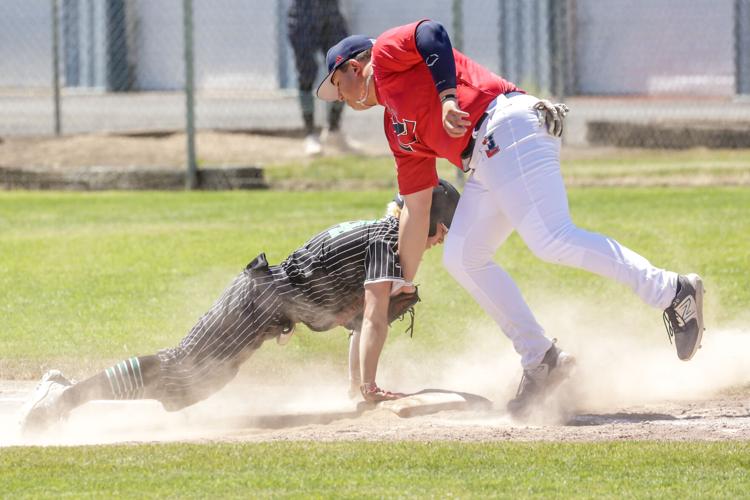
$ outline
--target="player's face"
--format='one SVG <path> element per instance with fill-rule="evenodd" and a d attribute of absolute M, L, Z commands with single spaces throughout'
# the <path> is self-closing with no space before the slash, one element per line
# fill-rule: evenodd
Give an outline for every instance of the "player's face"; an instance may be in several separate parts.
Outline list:
<path fill-rule="evenodd" d="M 331 78 L 331 82 L 337 87 L 338 91 L 339 100 L 344 102 L 350 107 L 355 110 L 363 110 L 368 109 L 373 106 L 359 101 L 368 97 L 367 81 L 362 72 L 363 66 L 359 61 L 353 60 L 349 60 L 346 71 L 339 69 L 335 71 Z"/>
<path fill-rule="evenodd" d="M 448 232 L 448 228 L 442 223 L 437 226 L 437 230 L 435 236 L 428 236 L 426 244 L 426 249 L 429 249 L 436 245 L 439 245 L 443 243 L 446 236 Z"/>

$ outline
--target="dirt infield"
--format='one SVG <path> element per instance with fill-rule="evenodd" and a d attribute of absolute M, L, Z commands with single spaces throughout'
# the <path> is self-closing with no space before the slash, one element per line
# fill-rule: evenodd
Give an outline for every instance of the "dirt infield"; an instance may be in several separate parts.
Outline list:
<path fill-rule="evenodd" d="M 0 419 L 5 430 L 0 438 L 0 446 L 32 444 L 93 444 L 125 442 L 184 441 L 196 442 L 245 442 L 302 440 L 325 441 L 359 440 L 372 441 L 412 440 L 417 441 L 563 441 L 662 440 L 683 441 L 750 440 L 750 390 L 689 401 L 671 401 L 588 411 L 582 411 L 537 418 L 527 422 L 514 421 L 501 407 L 486 411 L 446 411 L 404 419 L 387 410 L 378 408 L 358 413 L 354 404 L 343 401 L 324 410 L 301 407 L 263 414 L 228 412 L 223 404 L 217 401 L 175 414 L 165 413 L 156 402 L 130 402 L 92 403 L 75 411 L 69 420 L 46 435 L 23 439 L 15 429 L 15 416 L 20 404 L 23 389 L 31 389 L 30 385 L 6 382 L 1 384 Z"/>
<path fill-rule="evenodd" d="M 123 135 L 97 134 L 56 137 L 4 137 L 0 143 L 0 167 L 31 167 L 68 168 L 98 166 L 115 167 L 170 168 L 183 169 L 186 162 L 186 137 L 184 133 L 156 133 L 144 135 Z M 303 139 L 298 137 L 206 131 L 196 134 L 196 153 L 199 166 L 266 166 L 283 163 L 306 161 Z M 375 146 L 363 146 L 363 152 L 369 155 L 388 154 L 388 150 Z M 330 154 L 339 154 L 337 150 Z"/>
<path fill-rule="evenodd" d="M 277 429 L 239 429 L 228 433 L 225 439 L 258 441 L 275 440 L 304 440 L 327 441 L 349 440 L 486 441 L 587 441 L 610 440 L 750 440 L 750 406 L 747 395 L 688 402 L 673 402 L 615 409 L 604 412 L 575 414 L 559 422 L 516 422 L 502 409 L 485 412 L 449 411 L 409 418 L 400 418 L 386 410 L 372 410 L 357 418 L 347 418 L 324 425 L 313 424 Z"/>
<path fill-rule="evenodd" d="M 183 133 L 164 132 L 139 135 L 92 134 L 57 137 L 0 137 L 0 186 L 9 189 L 73 189 L 84 180 L 86 185 L 78 189 L 96 189 L 96 178 L 117 176 L 121 180 L 98 188 L 111 189 L 131 189 L 139 177 L 183 175 L 186 162 L 186 139 Z M 746 150 L 741 150 L 728 159 L 726 150 L 720 153 L 697 149 L 678 153 L 670 163 L 661 164 L 661 153 L 634 149 L 617 149 L 609 147 L 564 147 L 562 153 L 567 186 L 749 186 L 750 178 Z M 304 155 L 303 139 L 297 134 L 278 135 L 208 131 L 200 131 L 196 137 L 197 161 L 199 169 L 204 172 L 259 167 L 268 173 L 277 165 L 309 165 L 312 159 Z M 333 183 L 328 178 L 320 179 L 303 174 L 299 178 L 271 181 L 271 188 L 288 189 L 359 189 L 372 187 L 368 181 L 342 178 Z M 390 156 L 387 146 L 376 142 L 359 143 L 364 156 Z M 605 164 L 612 159 L 632 165 L 627 168 L 596 168 L 591 167 L 592 160 L 600 160 Z M 338 156 L 342 151 L 328 150 L 325 156 Z M 145 188 L 159 189 L 151 181 Z M 690 162 L 686 169 L 680 159 Z"/>
<path fill-rule="evenodd" d="M 156 401 L 93 402 L 75 410 L 68 420 L 46 434 L 33 439 L 21 438 L 16 423 L 22 402 L 34 388 L 34 382 L 0 382 L 0 446 L 31 444 L 83 444 L 166 441 L 230 442 L 293 440 L 335 441 L 348 440 L 387 441 L 403 440 L 500 441 L 510 440 L 527 441 L 672 440 L 685 441 L 750 440 L 750 380 L 744 356 L 750 346 L 750 334 L 744 330 L 718 330 L 704 338 L 703 349 L 688 363 L 678 361 L 671 346 L 657 339 L 646 340 L 626 337 L 569 339 L 567 344 L 578 360 L 578 370 L 541 409 L 527 421 L 514 421 L 505 410 L 505 402 L 514 395 L 519 373 L 517 355 L 499 338 L 488 338 L 484 332 L 476 332 L 476 339 L 487 338 L 484 342 L 472 342 L 465 352 L 445 355 L 421 355 L 418 363 L 414 363 L 411 344 L 394 344 L 385 354 L 382 386 L 413 393 L 426 388 L 443 388 L 481 395 L 494 402 L 492 409 L 481 411 L 445 411 L 403 419 L 385 408 L 360 409 L 347 396 L 346 370 L 339 366 L 325 366 L 313 361 L 303 366 L 289 366 L 269 380 L 268 371 L 249 362 L 239 377 L 214 396 L 181 412 L 166 413 Z"/>

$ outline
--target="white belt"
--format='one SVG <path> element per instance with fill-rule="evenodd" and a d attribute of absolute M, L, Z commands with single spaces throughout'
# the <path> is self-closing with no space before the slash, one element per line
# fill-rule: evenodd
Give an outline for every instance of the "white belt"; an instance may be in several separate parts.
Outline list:
<path fill-rule="evenodd" d="M 511 104 L 510 99 L 517 96 L 526 95 L 521 92 L 509 92 L 511 93 L 498 95 L 487 107 L 483 116 L 472 131 L 472 137 L 467 146 L 470 151 L 468 155 L 462 154 L 462 168 L 465 173 L 473 169 L 472 161 L 476 156 L 477 148 L 479 147 L 477 138 L 484 136 L 489 121 L 495 110 L 505 108 Z"/>

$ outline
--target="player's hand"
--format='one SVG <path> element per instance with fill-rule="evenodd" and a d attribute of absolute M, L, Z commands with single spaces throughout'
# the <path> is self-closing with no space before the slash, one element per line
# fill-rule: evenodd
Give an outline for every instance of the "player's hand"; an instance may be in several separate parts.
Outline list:
<path fill-rule="evenodd" d="M 549 134 L 555 137 L 560 137 L 563 132 L 563 121 L 569 110 L 568 106 L 562 103 L 552 104 L 549 100 L 542 99 L 532 107 L 540 113 L 540 123 L 546 126 Z"/>
<path fill-rule="evenodd" d="M 384 401 L 388 401 L 402 398 L 406 396 L 406 394 L 400 393 L 395 393 L 381 389 L 374 382 L 362 384 L 360 387 L 360 391 L 365 401 L 372 403 L 376 403 Z"/>
<path fill-rule="evenodd" d="M 465 135 L 472 123 L 468 119 L 469 113 L 462 111 L 459 107 L 456 98 L 447 98 L 442 104 L 442 120 L 443 126 L 447 134 L 454 138 L 459 138 Z"/>

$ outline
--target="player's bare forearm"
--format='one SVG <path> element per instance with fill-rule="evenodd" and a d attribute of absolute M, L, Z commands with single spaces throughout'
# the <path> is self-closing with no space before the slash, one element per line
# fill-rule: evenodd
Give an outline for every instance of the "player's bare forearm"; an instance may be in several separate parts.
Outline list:
<path fill-rule="evenodd" d="M 359 355 L 361 331 L 359 330 L 353 330 L 350 337 L 349 350 L 349 381 L 350 385 L 349 392 L 349 396 L 353 398 L 360 394 L 359 388 L 361 384 L 360 353 Z"/>
<path fill-rule="evenodd" d="M 399 258 L 404 279 L 408 282 L 413 282 L 424 252 L 429 229 L 429 221 L 432 196 L 432 187 L 404 196 L 405 204 L 400 218 L 399 231 Z"/>
<path fill-rule="evenodd" d="M 379 357 L 388 334 L 388 320 L 387 320 L 391 283 L 387 281 L 369 284 L 365 287 L 365 305 L 362 328 L 359 343 L 359 350 L 361 383 L 366 384 L 375 382 Z"/>

